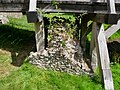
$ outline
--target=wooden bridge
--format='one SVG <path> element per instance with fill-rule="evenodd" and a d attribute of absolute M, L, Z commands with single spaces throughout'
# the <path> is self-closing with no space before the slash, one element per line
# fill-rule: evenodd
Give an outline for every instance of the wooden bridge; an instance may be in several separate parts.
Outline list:
<path fill-rule="evenodd" d="M 45 12 L 67 12 L 82 13 L 108 13 L 108 7 L 107 9 L 108 4 L 107 1 L 110 1 L 108 0 L 54 0 L 58 2 L 59 2 L 58 8 L 59 6 L 60 10 L 56 10 L 54 7 L 50 6 L 51 1 L 55 1 L 53 0 L 37 0 L 37 8 L 40 8 L 45 10 Z M 29 7 L 29 0 L 0 0 L 0 11 L 7 12 L 13 11 L 18 12 L 24 12 L 28 11 Z M 120 13 L 120 1 L 118 0 L 110 0 L 112 2 L 110 3 L 115 3 L 116 5 L 116 12 L 119 13 Z M 110 7 L 111 9 L 111 6 Z"/>
<path fill-rule="evenodd" d="M 120 12 L 120 0 L 0 0 L 0 12 L 27 12 L 28 22 L 33 23 L 35 23 L 36 43 L 37 47 L 37 51 L 41 51 L 44 50 L 46 45 L 45 41 L 47 37 L 45 36 L 46 30 L 44 30 L 43 25 L 47 23 L 47 22 L 42 15 L 38 12 L 37 8 L 41 9 L 43 13 L 44 12 L 46 13 L 55 12 L 74 13 L 77 15 L 78 14 L 83 14 L 81 18 L 81 34 L 80 43 L 82 48 L 84 53 L 86 49 L 85 47 L 86 43 L 86 38 L 88 29 L 90 28 L 92 33 L 90 48 L 91 61 L 91 65 L 93 70 L 96 68 L 98 62 L 101 73 L 101 79 L 104 85 L 105 89 L 106 90 L 114 90 L 114 88 L 111 70 L 110 69 L 110 63 L 108 51 L 106 41 L 109 37 L 117 31 L 119 30 L 120 26 L 119 16 Z M 104 23 L 107 23 L 112 25 L 108 28 L 108 29 L 104 31 Z M 90 21 L 90 20 L 94 21 L 88 26 L 87 25 L 88 21 Z"/>

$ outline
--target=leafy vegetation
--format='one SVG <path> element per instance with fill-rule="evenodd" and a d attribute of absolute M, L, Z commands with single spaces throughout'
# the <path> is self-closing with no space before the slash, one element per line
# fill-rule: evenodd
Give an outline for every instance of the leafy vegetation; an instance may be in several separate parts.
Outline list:
<path fill-rule="evenodd" d="M 11 18 L 12 17 L 9 18 L 10 22 L 8 24 L 0 26 L 0 90 L 103 90 L 102 83 L 101 85 L 100 79 L 98 73 L 97 74 L 96 73 L 94 78 L 92 78 L 86 75 L 79 76 L 67 74 L 68 73 L 63 73 L 54 71 L 39 69 L 36 67 L 28 63 L 27 57 L 30 52 L 31 51 L 35 50 L 35 46 L 34 31 L 33 25 L 26 22 L 26 18 L 25 16 L 19 19 Z M 111 65 L 112 70 L 113 74 L 113 78 L 115 87 L 115 90 L 120 90 L 120 65 L 118 64 L 114 64 L 116 65 Z M 22 59 L 22 63 L 23 63 L 21 67 L 16 67 L 15 63 L 13 64 L 10 63 L 15 61 L 15 62 L 19 63 L 18 61 L 21 61 Z M 53 15 L 47 15 L 50 17 Z M 15 60 L 17 59 L 17 61 L 16 61 Z"/>

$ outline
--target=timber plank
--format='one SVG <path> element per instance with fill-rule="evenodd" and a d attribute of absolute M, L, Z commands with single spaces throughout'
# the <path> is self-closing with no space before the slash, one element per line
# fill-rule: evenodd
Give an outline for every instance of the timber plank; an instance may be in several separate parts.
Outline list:
<path fill-rule="evenodd" d="M 74 2 L 88 2 L 101 3 L 106 3 L 108 1 L 106 0 L 56 0 L 54 1 L 61 2 L 71 3 Z M 25 1 L 29 2 L 29 0 L 0 0 L 0 3 L 23 3 Z M 49 3 L 53 0 L 36 0 L 39 2 L 47 2 L 45 3 L 49 2 Z M 115 3 L 120 3 L 120 0 L 115 0 Z"/>
<path fill-rule="evenodd" d="M 107 3 L 107 0 L 56 0 L 54 1 L 61 2 L 71 3 L 76 2 L 88 2 L 101 3 Z M 37 1 L 47 2 L 51 2 L 53 0 L 39 0 Z M 115 0 L 115 3 L 120 3 L 120 1 L 119 0 Z"/>
<path fill-rule="evenodd" d="M 46 12 L 69 12 L 74 13 L 72 12 L 77 13 L 102 13 L 107 14 L 108 12 L 106 0 L 58 0 L 59 3 L 58 6 L 59 9 L 57 11 L 56 8 L 52 7 L 51 2 L 53 0 L 37 0 L 37 8 L 41 8 L 39 9 L 44 10 L 46 8 L 45 13 Z M 8 0 L 10 1 L 6 0 L 0 0 L 0 12 L 23 12 L 28 11 L 29 5 L 29 0 Z M 119 4 L 120 6 L 120 0 L 115 0 L 116 6 L 116 11 L 118 15 L 120 13 L 120 9 Z M 47 8 L 46 7 L 49 5 L 51 6 Z M 53 8 L 50 8 L 51 7 Z"/>

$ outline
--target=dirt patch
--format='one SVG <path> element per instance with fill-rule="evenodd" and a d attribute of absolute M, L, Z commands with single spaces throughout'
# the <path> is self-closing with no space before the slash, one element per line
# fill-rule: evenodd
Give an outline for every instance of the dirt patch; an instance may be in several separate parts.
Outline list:
<path fill-rule="evenodd" d="M 13 71 L 17 69 L 17 67 L 15 67 L 9 63 L 13 62 L 12 61 L 11 57 L 10 52 L 8 52 L 4 50 L 0 50 L 0 78 L 2 78 L 6 76 L 10 75 L 11 71 Z"/>
<path fill-rule="evenodd" d="M 12 54 L 8 51 L 0 49 L 0 55 L 9 55 Z"/>

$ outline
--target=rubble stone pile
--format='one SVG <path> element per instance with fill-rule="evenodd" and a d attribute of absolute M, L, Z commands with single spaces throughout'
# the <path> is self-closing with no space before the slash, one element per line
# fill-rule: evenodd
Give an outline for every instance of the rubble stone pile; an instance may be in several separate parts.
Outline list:
<path fill-rule="evenodd" d="M 66 72 L 71 74 L 75 74 L 79 75 L 84 73 L 89 74 L 90 72 L 90 70 L 87 65 L 83 59 L 83 54 L 81 48 L 79 44 L 79 41 L 76 41 L 72 39 L 69 35 L 65 33 L 65 28 L 62 27 L 64 26 L 57 28 L 54 27 L 54 29 L 49 30 L 48 43 L 48 48 L 45 50 L 43 50 L 39 52 L 31 52 L 29 57 L 30 63 L 36 65 L 40 68 L 48 69 L 62 72 Z"/>

